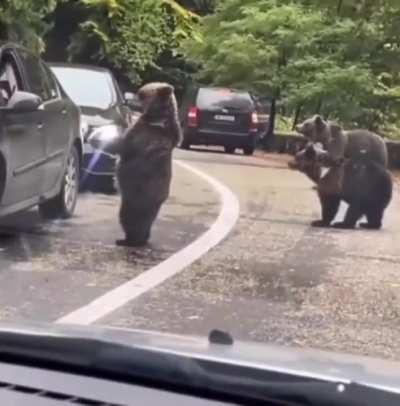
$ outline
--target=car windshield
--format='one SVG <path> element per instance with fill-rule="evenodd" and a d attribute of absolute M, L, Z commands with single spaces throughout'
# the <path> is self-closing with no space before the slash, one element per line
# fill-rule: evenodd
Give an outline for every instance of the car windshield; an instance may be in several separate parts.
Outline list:
<path fill-rule="evenodd" d="M 113 88 L 112 80 L 108 72 L 84 69 L 65 67 L 52 67 L 52 69 L 64 89 L 74 102 L 78 105 L 84 107 L 92 107 L 102 109 L 107 109 L 112 105 L 115 99 Z"/>
<path fill-rule="evenodd" d="M 201 88 L 198 93 L 197 100 L 197 105 L 199 109 L 211 109 L 228 108 L 245 111 L 251 110 L 253 106 L 253 102 L 248 92 L 241 92 L 233 91 L 229 89 L 211 89 Z"/>
<path fill-rule="evenodd" d="M 315 357 L 325 362 L 323 374 L 329 374 L 332 382 L 354 382 L 342 367 L 361 375 L 359 357 L 366 356 L 396 363 L 397 391 L 400 395 L 400 0 L 0 0 L 0 320 L 17 326 L 32 321 L 64 326 L 73 335 L 72 325 L 79 325 L 90 332 L 100 325 L 108 331 L 126 329 L 145 344 L 148 330 L 169 343 L 168 352 L 189 352 L 194 346 L 206 357 L 238 358 L 247 365 L 268 360 L 276 371 L 290 369 L 297 359 L 304 372 L 316 369 Z M 214 377 L 221 371 L 205 363 L 196 365 Z M 253 342 L 261 343 L 267 354 L 254 355 Z M 2 343 L 0 326 L 0 389 Z M 327 356 L 307 349 L 330 352 Z M 171 374 L 179 380 L 178 370 Z"/>

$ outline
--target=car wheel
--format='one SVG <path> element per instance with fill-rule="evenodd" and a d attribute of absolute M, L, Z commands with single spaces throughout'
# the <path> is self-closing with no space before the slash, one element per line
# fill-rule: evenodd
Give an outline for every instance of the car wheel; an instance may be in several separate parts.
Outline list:
<path fill-rule="evenodd" d="M 225 146 L 224 148 L 226 153 L 230 154 L 234 154 L 236 148 L 234 147 L 229 146 Z"/>
<path fill-rule="evenodd" d="M 79 165 L 79 158 L 77 150 L 74 146 L 68 156 L 67 165 L 63 177 L 61 190 L 59 194 L 53 198 L 39 205 L 39 211 L 42 217 L 47 219 L 62 218 L 66 219 L 72 217 L 76 206 L 79 190 L 79 174 L 80 170 Z"/>
<path fill-rule="evenodd" d="M 181 149 L 188 150 L 189 150 L 191 145 L 188 141 L 189 140 L 183 139 L 180 145 Z"/>
<path fill-rule="evenodd" d="M 255 150 L 254 146 L 248 146 L 244 148 L 243 147 L 243 151 L 245 155 L 250 156 L 254 154 L 254 150 Z"/>

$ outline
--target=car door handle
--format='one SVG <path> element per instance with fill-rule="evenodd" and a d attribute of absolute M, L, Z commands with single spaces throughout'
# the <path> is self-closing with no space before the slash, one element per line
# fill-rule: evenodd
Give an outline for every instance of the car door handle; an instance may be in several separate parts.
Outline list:
<path fill-rule="evenodd" d="M 64 108 L 61 112 L 62 115 L 66 115 L 67 114 L 67 110 L 65 109 Z"/>
<path fill-rule="evenodd" d="M 43 127 L 43 123 L 41 122 L 37 124 L 37 128 L 40 129 L 44 128 Z"/>

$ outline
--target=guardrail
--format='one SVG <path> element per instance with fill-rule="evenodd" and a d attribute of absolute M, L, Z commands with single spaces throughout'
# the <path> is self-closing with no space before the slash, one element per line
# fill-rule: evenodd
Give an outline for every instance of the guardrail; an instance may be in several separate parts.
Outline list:
<path fill-rule="evenodd" d="M 275 132 L 274 136 L 263 145 L 268 151 L 282 153 L 288 153 L 293 155 L 297 152 L 304 147 L 307 141 L 301 134 L 293 133 Z M 392 168 L 400 168 L 400 141 L 385 140 L 387 146 L 389 158 L 389 166 Z"/>

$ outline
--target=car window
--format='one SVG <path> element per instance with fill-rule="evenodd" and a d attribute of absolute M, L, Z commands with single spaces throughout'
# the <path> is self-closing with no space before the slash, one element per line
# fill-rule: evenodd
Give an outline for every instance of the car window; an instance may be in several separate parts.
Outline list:
<path fill-rule="evenodd" d="M 52 70 L 67 93 L 76 104 L 80 106 L 97 108 L 102 109 L 107 109 L 115 103 L 116 99 L 115 89 L 110 74 L 106 71 L 97 71 L 97 70 L 52 66 Z"/>
<path fill-rule="evenodd" d="M 113 75 L 110 75 L 113 88 L 115 93 L 115 97 L 116 97 L 119 103 L 123 103 L 124 99 L 123 94 L 121 90 L 117 81 Z"/>
<path fill-rule="evenodd" d="M 26 74 L 31 87 L 32 92 L 40 96 L 44 102 L 52 98 L 52 93 L 44 70 L 40 60 L 35 56 L 25 51 L 20 51 L 20 54 L 23 60 L 26 67 Z"/>
<path fill-rule="evenodd" d="M 47 83 L 51 94 L 51 98 L 57 98 L 59 95 L 59 89 L 53 74 L 50 69 L 45 63 L 41 62 L 40 63 L 41 67 L 44 72 Z"/>
<path fill-rule="evenodd" d="M 5 105 L 11 96 L 16 90 L 21 89 L 21 81 L 17 70 L 15 66 L 15 62 L 13 58 L 10 54 L 6 53 L 3 57 L 0 64 L 0 93 L 1 105 Z"/>
<path fill-rule="evenodd" d="M 256 98 L 254 103 L 258 112 L 265 114 L 269 114 L 271 113 L 272 103 L 272 99 L 270 98 Z"/>
<path fill-rule="evenodd" d="M 229 89 L 213 89 L 201 88 L 198 93 L 197 100 L 197 105 L 200 109 L 225 108 L 233 108 L 243 110 L 251 110 L 253 107 L 253 103 L 249 93 L 247 92 L 236 92 Z"/>

